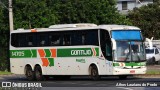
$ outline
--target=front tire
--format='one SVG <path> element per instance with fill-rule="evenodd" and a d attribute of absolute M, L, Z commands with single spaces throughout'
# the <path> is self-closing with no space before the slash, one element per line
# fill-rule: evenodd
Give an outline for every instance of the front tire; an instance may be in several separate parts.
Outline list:
<path fill-rule="evenodd" d="M 44 76 L 42 75 L 42 71 L 40 66 L 36 66 L 35 69 L 35 77 L 37 81 L 41 81 L 44 80 Z"/>
<path fill-rule="evenodd" d="M 35 74 L 33 70 L 32 72 L 32 68 L 30 66 L 26 66 L 26 74 L 25 72 L 26 78 L 30 81 L 36 80 L 35 79 Z"/>
<path fill-rule="evenodd" d="M 97 67 L 94 65 L 95 66 L 91 66 L 90 69 L 90 75 L 92 79 L 96 81 L 96 80 L 100 80 L 100 78 Z"/>
<path fill-rule="evenodd" d="M 155 57 L 152 57 L 151 61 L 153 66 L 154 65 L 156 64 Z"/>

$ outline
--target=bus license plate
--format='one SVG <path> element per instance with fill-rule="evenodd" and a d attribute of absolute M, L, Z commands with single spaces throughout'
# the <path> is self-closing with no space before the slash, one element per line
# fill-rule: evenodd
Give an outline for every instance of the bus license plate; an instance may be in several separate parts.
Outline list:
<path fill-rule="evenodd" d="M 133 74 L 135 73 L 135 70 L 131 70 L 130 73 Z"/>

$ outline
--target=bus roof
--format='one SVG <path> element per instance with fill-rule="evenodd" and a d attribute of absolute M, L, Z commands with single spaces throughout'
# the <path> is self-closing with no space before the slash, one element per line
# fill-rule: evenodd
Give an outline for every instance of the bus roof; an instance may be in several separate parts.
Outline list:
<path fill-rule="evenodd" d="M 109 30 L 109 31 L 112 30 L 140 30 L 140 28 L 134 26 L 122 25 L 99 25 L 99 28 Z"/>
<path fill-rule="evenodd" d="M 10 33 L 14 33 L 29 32 L 38 32 L 53 31 L 68 31 L 72 30 L 70 31 L 77 30 L 84 30 L 88 29 L 86 30 L 101 29 L 105 29 L 109 31 L 114 30 L 140 30 L 139 28 L 134 26 L 120 25 L 98 25 L 90 23 L 79 23 L 77 24 L 62 24 L 52 25 L 48 28 L 41 28 L 29 29 L 25 29 L 21 28 L 13 31 Z"/>

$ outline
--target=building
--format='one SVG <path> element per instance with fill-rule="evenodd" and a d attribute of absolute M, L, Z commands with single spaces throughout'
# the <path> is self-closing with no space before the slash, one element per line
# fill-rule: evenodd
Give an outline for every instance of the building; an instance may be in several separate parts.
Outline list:
<path fill-rule="evenodd" d="M 160 40 L 152 40 L 152 41 L 153 46 L 157 46 L 155 47 L 160 48 Z M 149 44 L 146 40 L 145 42 L 145 46 L 149 46 Z"/>
<path fill-rule="evenodd" d="M 137 8 L 142 6 L 145 5 L 150 4 L 148 3 L 153 3 L 153 0 L 117 0 L 117 7 L 120 12 L 120 13 L 125 14 L 127 14 L 129 10 L 133 10 L 136 6 Z"/>

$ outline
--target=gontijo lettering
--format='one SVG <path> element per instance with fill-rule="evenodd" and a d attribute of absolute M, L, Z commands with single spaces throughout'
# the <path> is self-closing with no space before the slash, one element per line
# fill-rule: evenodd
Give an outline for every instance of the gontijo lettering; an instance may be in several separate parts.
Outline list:
<path fill-rule="evenodd" d="M 71 50 L 71 55 L 91 55 L 91 53 L 92 55 L 91 50 Z"/>

